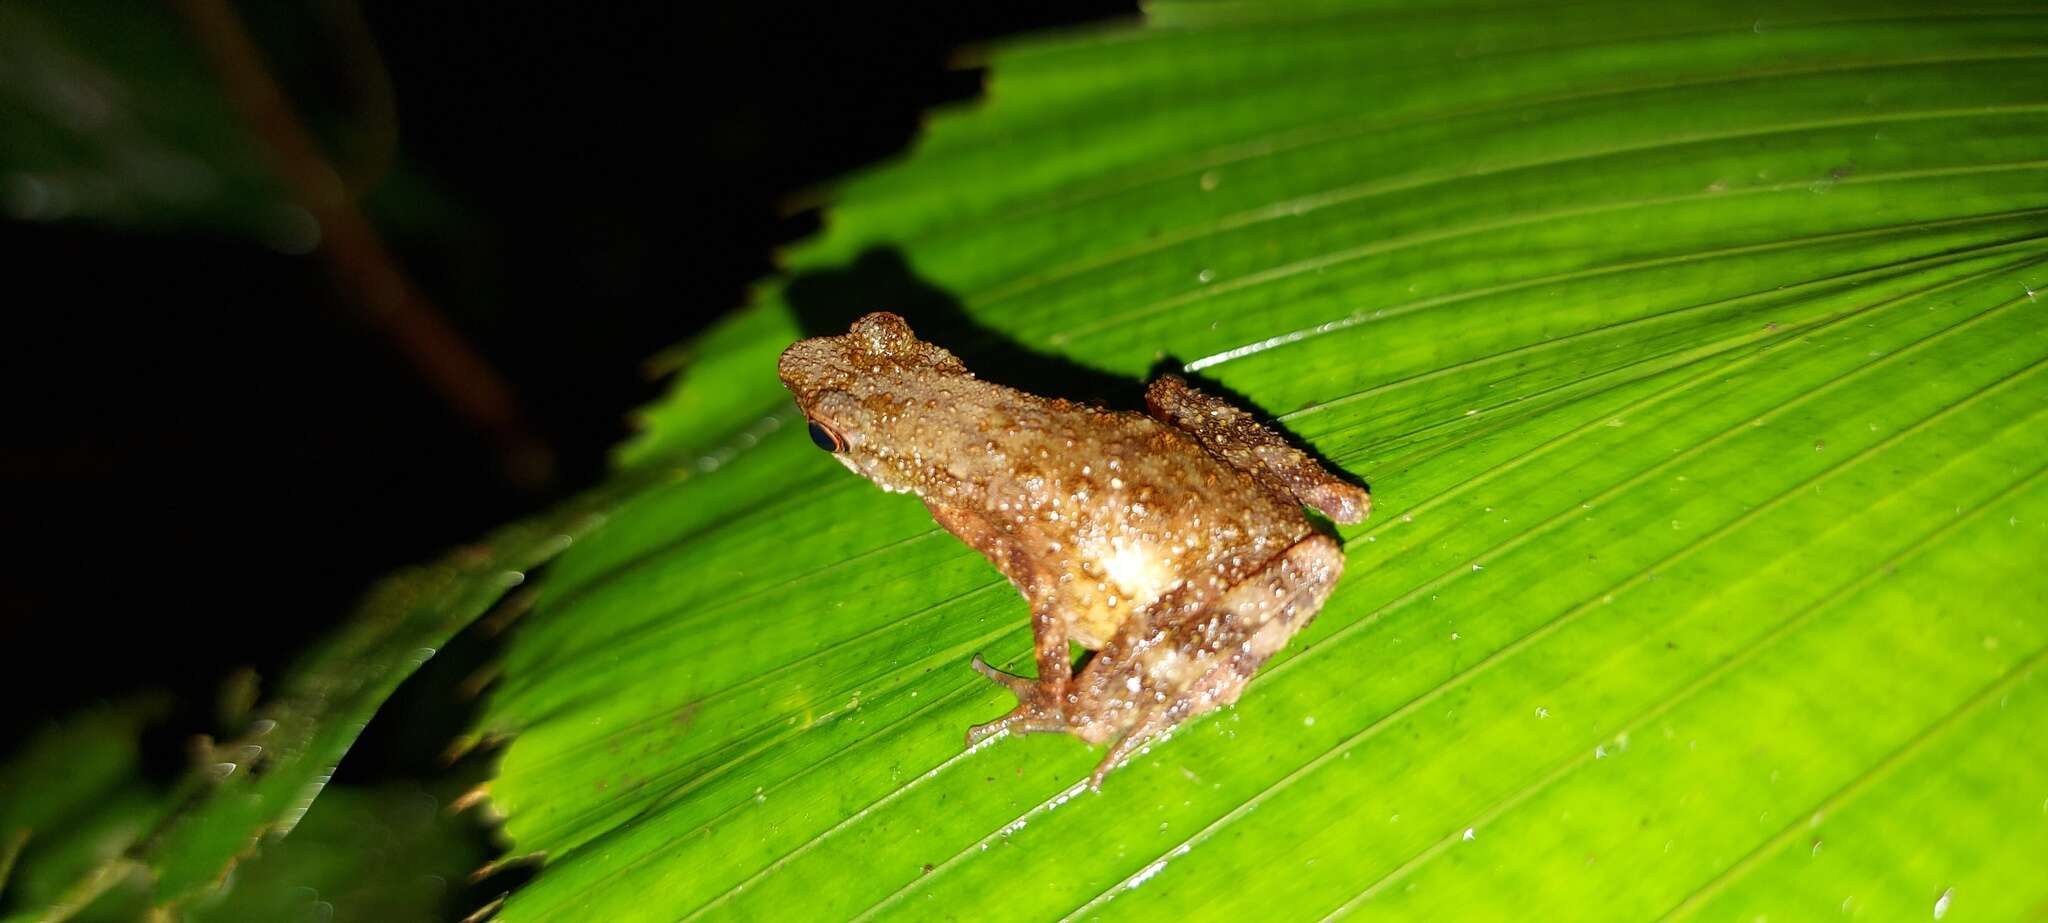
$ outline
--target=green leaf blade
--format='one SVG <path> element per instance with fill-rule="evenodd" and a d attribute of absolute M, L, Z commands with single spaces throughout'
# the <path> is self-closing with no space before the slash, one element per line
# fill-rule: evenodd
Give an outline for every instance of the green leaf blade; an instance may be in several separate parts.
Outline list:
<path fill-rule="evenodd" d="M 1167 357 L 1239 395 L 1375 489 L 1375 517 L 1341 532 L 1351 566 L 1323 613 L 1258 676 L 1237 708 L 1189 724 L 1089 793 L 1076 787 L 1098 754 L 1065 738 L 1004 739 L 963 752 L 960 732 L 1008 707 L 965 661 L 1029 664 L 1024 606 L 988 564 L 935 528 L 918 504 L 871 490 L 809 448 L 793 419 L 623 518 L 618 547 L 601 530 L 563 559 L 574 580 L 541 602 L 513 651 L 487 726 L 516 735 L 492 792 L 520 849 L 547 853 L 546 871 L 505 906 L 504 918 L 824 918 L 1264 916 L 1504 916 L 1544 909 L 1615 919 L 1821 906 L 1820 891 L 1851 886 L 1887 916 L 2007 886 L 1985 909 L 2038 906 L 2021 862 L 2041 828 L 2001 831 L 2013 854 L 1936 836 L 1925 863 L 1883 801 L 1985 824 L 2041 779 L 2021 757 L 1955 791 L 1933 753 L 1976 727 L 2013 739 L 1984 753 L 2022 754 L 2026 709 L 1993 715 L 1985 697 L 2032 690 L 2048 637 L 2037 559 L 2048 344 L 2035 291 L 2048 281 L 2048 75 L 2037 5 L 1951 15 L 1909 6 L 1801 5 L 1762 23 L 1713 5 L 1375 13 L 1323 5 L 1257 10 L 1220 3 L 1163 5 L 1149 30 L 1091 32 L 998 51 L 986 106 L 941 117 L 911 159 L 848 181 L 820 239 L 790 254 L 797 279 L 889 251 L 990 334 L 1133 381 Z M 1859 841 L 1822 886 L 1803 872 L 1799 824 L 1836 809 Z M 767 339 L 699 388 L 774 389 Z M 1870 869 L 1917 862 L 1896 881 Z"/>

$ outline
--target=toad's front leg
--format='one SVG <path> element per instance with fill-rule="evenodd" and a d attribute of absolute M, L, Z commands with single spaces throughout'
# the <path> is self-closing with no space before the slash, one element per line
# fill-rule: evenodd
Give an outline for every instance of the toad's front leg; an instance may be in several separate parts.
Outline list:
<path fill-rule="evenodd" d="M 1016 694 L 1020 704 L 1003 718 L 971 727 L 966 736 L 969 746 L 999 732 L 1068 731 L 1065 721 L 1072 680 L 1066 625 L 1057 610 L 1056 584 L 1036 566 L 1026 543 L 1044 540 L 1023 529 L 1016 534 L 1000 529 L 976 511 L 926 501 L 937 523 L 986 556 L 1031 603 L 1038 675 L 1036 680 L 997 671 L 977 654 L 973 661 L 974 669 Z"/>
<path fill-rule="evenodd" d="M 1002 672 L 989 665 L 977 654 L 971 663 L 976 671 L 1010 690 L 1019 700 L 1018 706 L 1002 718 L 971 727 L 967 733 L 967 742 L 970 746 L 990 736 L 1006 731 L 1025 733 L 1074 731 L 1068 720 L 1073 673 L 1068 658 L 1068 639 L 1064 621 L 1046 606 L 1034 605 L 1033 620 L 1038 677 L 1034 680 Z"/>

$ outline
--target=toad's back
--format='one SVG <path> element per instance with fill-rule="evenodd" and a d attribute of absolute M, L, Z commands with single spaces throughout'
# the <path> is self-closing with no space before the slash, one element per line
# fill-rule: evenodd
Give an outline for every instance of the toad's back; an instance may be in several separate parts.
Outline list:
<path fill-rule="evenodd" d="M 1186 433 L 1143 415 L 1098 409 L 976 381 L 957 407 L 969 408 L 979 445 L 955 454 L 917 492 L 933 506 L 968 506 L 1017 543 L 1039 578 L 1055 582 L 1056 610 L 1068 621 L 1074 640 L 1092 649 L 1103 646 L 1131 611 L 1141 611 L 1184 582 L 1203 581 L 1216 591 L 1234 584 L 1309 532 L 1309 525 L 1293 498 L 1278 496 L 1248 474 L 1210 453 Z"/>

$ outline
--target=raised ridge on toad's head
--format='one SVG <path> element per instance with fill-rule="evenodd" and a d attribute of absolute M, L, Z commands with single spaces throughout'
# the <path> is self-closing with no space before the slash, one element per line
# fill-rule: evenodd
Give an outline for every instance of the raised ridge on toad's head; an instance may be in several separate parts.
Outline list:
<path fill-rule="evenodd" d="M 872 312 L 856 320 L 849 329 L 849 336 L 858 338 L 870 352 L 883 355 L 896 355 L 914 350 L 919 343 L 907 322 L 900 316 L 887 312 Z"/>
<path fill-rule="evenodd" d="M 905 372 L 935 370 L 967 373 L 957 357 L 941 347 L 918 339 L 904 318 L 888 312 L 873 312 L 856 320 L 845 335 L 807 338 L 792 345 L 779 357 L 778 374 L 785 384 L 805 406 L 822 391 L 861 392 L 859 385 L 863 381 L 886 385 L 890 379 Z"/>

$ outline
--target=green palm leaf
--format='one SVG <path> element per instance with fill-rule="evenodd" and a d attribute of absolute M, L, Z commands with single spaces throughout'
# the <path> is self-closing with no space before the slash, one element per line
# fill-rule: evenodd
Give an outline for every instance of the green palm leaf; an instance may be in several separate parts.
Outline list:
<path fill-rule="evenodd" d="M 509 652 L 484 730 L 515 735 L 491 790 L 518 851 L 545 855 L 544 872 L 503 907 L 503 919 L 1282 916 L 1792 919 L 2022 916 L 2048 906 L 2044 655 L 2048 303 L 2048 9 L 2035 4 L 1573 5 L 1408 8 L 1332 3 L 1155 3 L 1146 24 L 1023 42 L 993 53 L 987 102 L 936 119 L 913 156 L 844 184 L 819 239 L 788 255 L 791 273 L 704 341 L 625 464 L 695 447 L 701 461 L 633 499 L 556 564 Z M 1011 346 L 1122 379 L 1128 395 L 1163 357 L 1241 395 L 1375 490 L 1374 518 L 1342 532 L 1351 567 L 1323 614 L 1253 682 L 1237 708 L 1192 723 L 1090 793 L 1076 787 L 1099 754 L 1066 737 L 1007 739 L 963 753 L 962 729 L 1008 707 L 967 658 L 1028 664 L 1026 610 L 1011 587 L 909 500 L 873 490 L 808 445 L 772 374 L 781 347 L 868 308 L 931 319 L 987 378 L 1043 386 Z"/>

